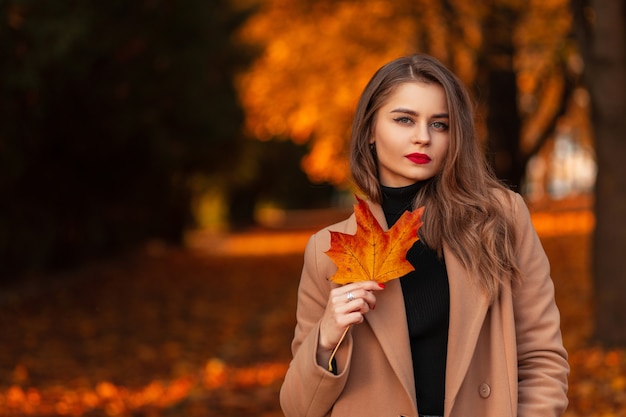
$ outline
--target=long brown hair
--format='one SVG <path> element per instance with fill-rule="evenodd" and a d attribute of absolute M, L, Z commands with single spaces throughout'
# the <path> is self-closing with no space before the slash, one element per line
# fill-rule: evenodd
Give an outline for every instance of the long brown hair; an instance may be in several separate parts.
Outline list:
<path fill-rule="evenodd" d="M 426 181 L 416 196 L 414 207 L 426 206 L 420 235 L 424 242 L 443 256 L 443 243 L 446 243 L 492 300 L 497 296 L 501 282 L 507 277 L 517 279 L 520 274 L 515 261 L 514 251 L 516 237 L 512 222 L 495 194 L 508 195 L 506 188 L 498 181 L 487 163 L 476 136 L 473 107 L 467 90 L 456 76 L 436 59 L 423 53 L 396 59 L 379 69 L 368 83 L 359 100 L 352 128 L 350 156 L 351 172 L 356 185 L 374 202 L 381 203 L 382 197 L 375 154 L 370 148 L 377 111 L 400 84 L 410 82 L 435 83 L 442 86 L 446 94 L 450 121 L 450 141 L 446 157 L 441 170 L 436 176 Z"/>

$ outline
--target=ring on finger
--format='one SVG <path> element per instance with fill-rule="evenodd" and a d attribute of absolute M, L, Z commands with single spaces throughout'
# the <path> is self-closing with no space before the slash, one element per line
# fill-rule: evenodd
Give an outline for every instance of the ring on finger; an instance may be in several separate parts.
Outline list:
<path fill-rule="evenodd" d="M 347 294 L 347 298 L 348 302 L 350 302 L 354 300 L 355 298 L 352 292 L 348 292 Z"/>

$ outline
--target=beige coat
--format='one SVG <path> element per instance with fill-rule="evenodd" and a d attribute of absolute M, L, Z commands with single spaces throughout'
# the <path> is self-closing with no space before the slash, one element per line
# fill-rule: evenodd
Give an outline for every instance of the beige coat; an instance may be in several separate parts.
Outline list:
<path fill-rule="evenodd" d="M 444 252 L 450 287 L 450 314 L 445 393 L 445 417 L 554 417 L 562 415 L 568 403 L 566 395 L 569 369 L 566 352 L 562 344 L 559 313 L 555 301 L 548 260 L 530 220 L 529 213 L 521 197 L 516 194 L 510 209 L 515 219 L 518 236 L 517 256 L 523 276 L 521 284 L 505 284 L 497 301 L 490 305 L 486 296 L 469 282 L 468 272 L 446 246 Z M 281 389 L 280 400 L 286 417 L 311 417 L 334 416 L 382 417 L 417 416 L 419 406 L 416 402 L 410 347 L 402 293 L 399 279 L 388 282 L 385 289 L 376 293 L 376 309 L 367 313 L 365 322 L 352 327 L 337 352 L 338 375 L 334 375 L 315 363 L 319 326 L 333 284 L 327 279 L 337 270 L 330 258 L 323 253 L 330 247 L 330 230 L 353 234 L 357 231 L 353 214 L 349 219 L 325 229 L 312 236 L 307 245 L 298 296 L 297 323 L 292 348 L 294 356 Z M 380 205 L 369 204 L 373 213 L 383 227 L 388 227 Z"/>

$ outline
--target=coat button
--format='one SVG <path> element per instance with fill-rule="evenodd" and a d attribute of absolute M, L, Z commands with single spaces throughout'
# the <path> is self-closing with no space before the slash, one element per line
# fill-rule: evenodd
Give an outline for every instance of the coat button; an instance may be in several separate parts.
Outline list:
<path fill-rule="evenodd" d="M 479 388 L 479 393 L 482 398 L 486 398 L 490 396 L 491 390 L 490 385 L 486 383 L 482 383 Z"/>

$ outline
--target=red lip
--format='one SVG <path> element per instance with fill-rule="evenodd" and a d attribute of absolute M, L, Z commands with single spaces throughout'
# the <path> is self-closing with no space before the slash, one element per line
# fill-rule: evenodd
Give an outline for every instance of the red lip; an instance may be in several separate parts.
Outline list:
<path fill-rule="evenodd" d="M 424 164 L 428 163 L 432 160 L 431 159 L 428 155 L 419 153 L 413 153 L 405 156 L 405 157 L 414 163 L 419 164 Z"/>

